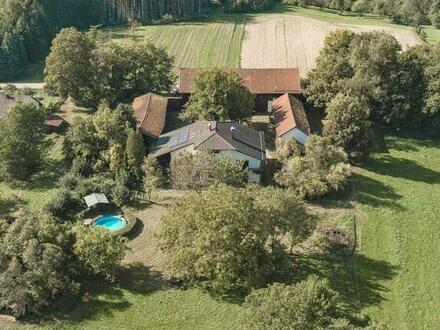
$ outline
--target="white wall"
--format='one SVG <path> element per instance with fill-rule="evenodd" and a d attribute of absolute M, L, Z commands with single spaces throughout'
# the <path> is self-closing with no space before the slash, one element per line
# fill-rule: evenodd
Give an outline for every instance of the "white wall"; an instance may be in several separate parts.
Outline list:
<path fill-rule="evenodd" d="M 257 159 L 241 153 L 234 150 L 224 150 L 220 152 L 220 154 L 225 155 L 227 155 L 233 157 L 234 159 L 248 161 L 249 166 L 248 164 L 250 170 L 256 170 L 260 169 L 261 163 L 261 161 Z"/>

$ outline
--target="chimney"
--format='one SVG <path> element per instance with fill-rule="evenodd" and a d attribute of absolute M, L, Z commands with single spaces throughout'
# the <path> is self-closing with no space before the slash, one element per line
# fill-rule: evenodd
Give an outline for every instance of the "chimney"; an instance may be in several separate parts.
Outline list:
<path fill-rule="evenodd" d="M 230 131 L 231 129 L 232 138 L 234 138 L 234 135 L 236 128 L 235 126 L 231 126 Z"/>

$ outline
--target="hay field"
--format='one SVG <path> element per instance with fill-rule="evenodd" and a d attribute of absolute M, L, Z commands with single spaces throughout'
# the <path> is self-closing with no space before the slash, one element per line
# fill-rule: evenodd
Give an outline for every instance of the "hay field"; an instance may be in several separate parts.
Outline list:
<path fill-rule="evenodd" d="M 135 38 L 138 40 L 145 37 L 149 38 L 157 45 L 165 48 L 174 57 L 176 68 L 187 67 L 198 67 L 202 68 L 218 66 L 218 67 L 235 68 L 240 66 L 241 43 L 244 31 L 244 26 L 243 22 L 223 21 L 210 23 L 180 23 L 167 25 L 153 26 L 142 26 L 136 31 Z M 107 29 L 111 34 L 112 39 L 116 42 L 122 43 L 133 37 L 127 28 Z"/>
<path fill-rule="evenodd" d="M 337 29 L 346 28 L 358 32 L 364 32 L 376 30 L 382 30 L 390 33 L 396 37 L 404 49 L 422 42 L 416 34 L 408 29 L 395 28 L 390 26 L 363 25 L 357 25 L 327 22 L 305 17 L 293 15 L 284 15 L 271 15 L 257 16 L 252 20 L 247 22 L 245 29 L 245 35 L 242 46 L 241 61 L 241 67 L 245 68 L 292 67 L 299 67 L 301 75 L 303 78 L 313 66 L 320 49 L 323 45 L 325 36 L 331 31 Z"/>

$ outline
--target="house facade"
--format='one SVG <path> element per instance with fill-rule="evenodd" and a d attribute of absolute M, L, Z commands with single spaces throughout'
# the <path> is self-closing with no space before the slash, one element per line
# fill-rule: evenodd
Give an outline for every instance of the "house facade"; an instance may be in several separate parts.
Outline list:
<path fill-rule="evenodd" d="M 173 157 L 178 157 L 182 152 L 196 153 L 202 151 L 208 151 L 220 155 L 232 156 L 235 159 L 244 161 L 246 165 L 252 172 L 250 179 L 251 182 L 260 182 L 261 178 L 261 174 L 262 164 L 266 157 L 265 150 L 265 146 L 264 133 L 234 122 L 198 121 L 189 125 L 162 135 L 150 146 L 150 156 L 158 159 L 162 165 L 167 165 Z"/>

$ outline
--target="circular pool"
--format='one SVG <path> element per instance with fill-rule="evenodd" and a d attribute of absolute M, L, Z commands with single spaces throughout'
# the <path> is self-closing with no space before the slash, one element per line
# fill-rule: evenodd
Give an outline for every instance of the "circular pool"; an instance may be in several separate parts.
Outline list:
<path fill-rule="evenodd" d="M 94 221 L 94 225 L 100 227 L 107 229 L 111 231 L 117 231 L 122 229 L 126 227 L 127 223 L 125 219 L 124 220 L 121 216 L 115 215 L 103 215 L 99 217 Z"/>

